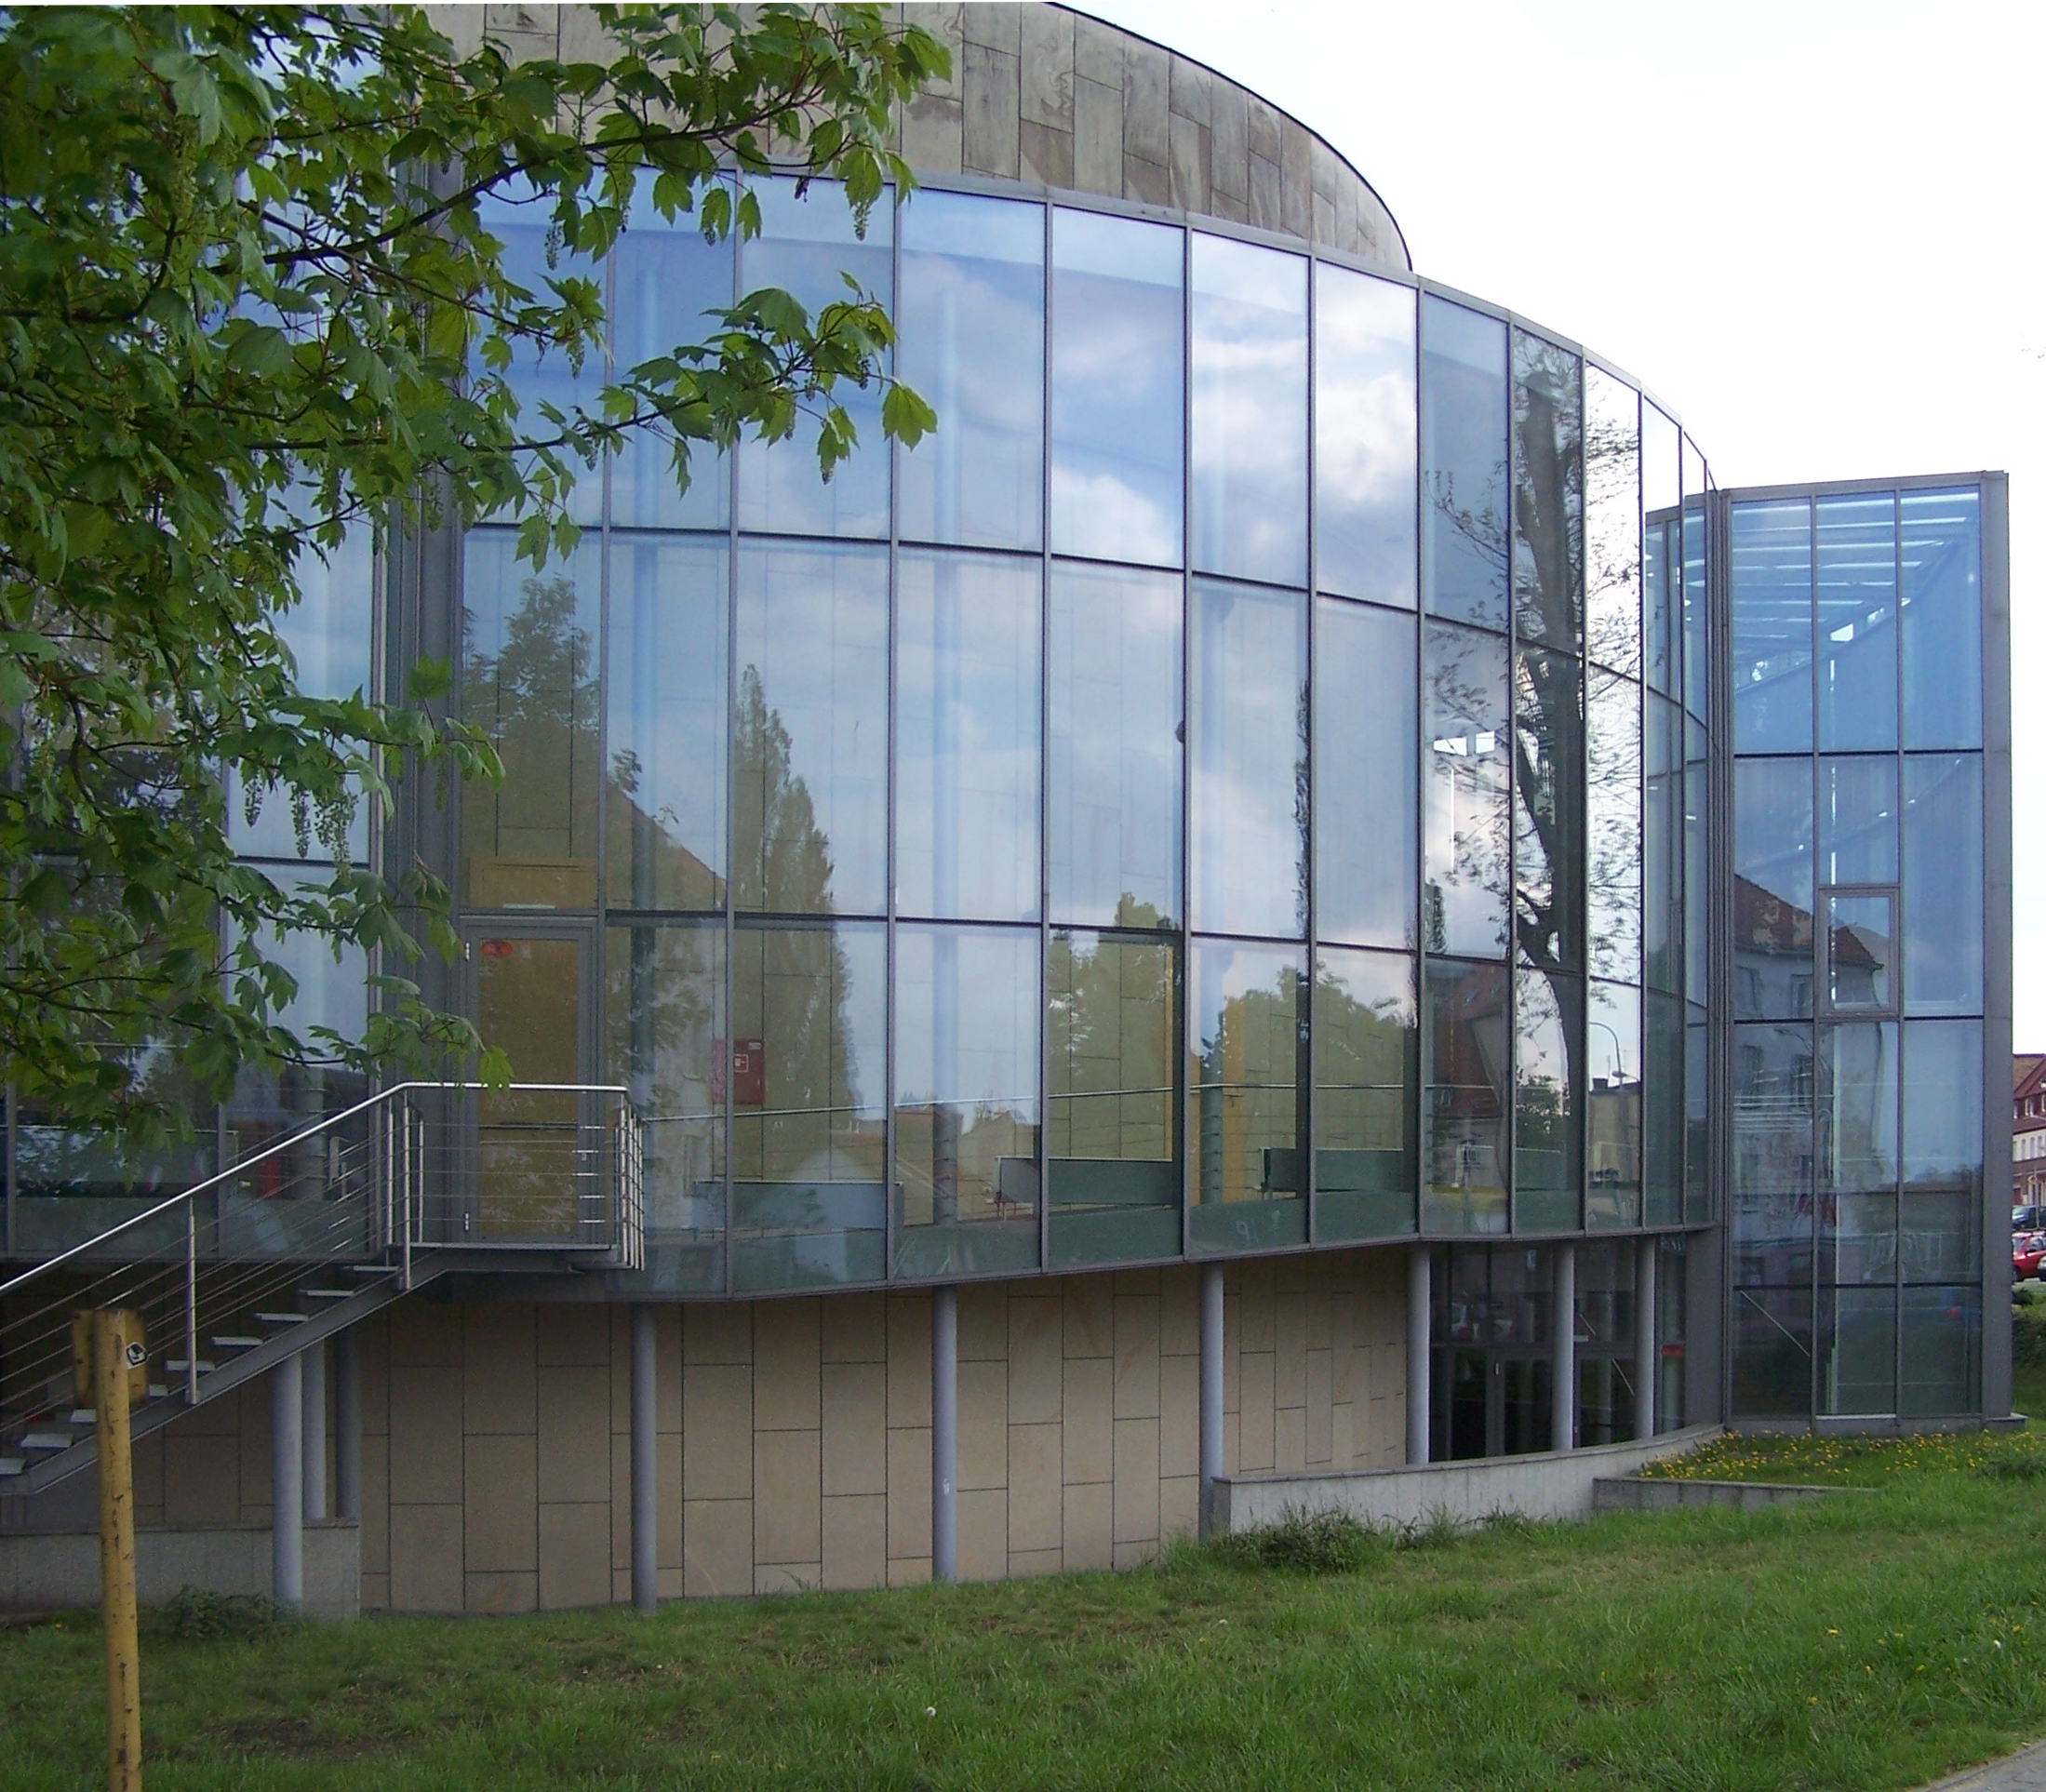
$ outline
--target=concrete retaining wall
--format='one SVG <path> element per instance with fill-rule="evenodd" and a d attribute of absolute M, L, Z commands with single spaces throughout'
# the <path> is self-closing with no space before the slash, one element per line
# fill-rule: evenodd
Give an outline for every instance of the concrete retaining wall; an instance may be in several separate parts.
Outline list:
<path fill-rule="evenodd" d="M 273 1590 L 271 1530 L 266 1524 L 210 1527 L 140 1528 L 136 1537 L 139 1599 L 145 1605 L 163 1603 L 187 1585 L 223 1594 L 270 1596 Z M 94 1531 L 0 1533 L 0 1610 L 28 1611 L 81 1609 L 98 1606 L 101 1590 L 99 1538 Z M 304 1610 L 321 1619 L 354 1618 L 360 1610 L 360 1526 L 353 1520 L 306 1524 L 303 1534 Z"/>
<path fill-rule="evenodd" d="M 1867 1493 L 1876 1490 L 1798 1484 L 1753 1483 L 1702 1480 L 1602 1478 L 1595 1483 L 1593 1505 L 1596 1510 L 1633 1509 L 1661 1511 L 1695 1507 L 1714 1507 L 1751 1510 L 1798 1503 L 1838 1493 Z"/>
<path fill-rule="evenodd" d="M 1496 1514 L 1510 1513 L 1539 1519 L 1582 1517 L 1594 1510 L 1595 1488 L 1600 1480 L 1631 1475 L 1648 1463 L 1681 1453 L 1721 1432 L 1718 1425 L 1702 1425 L 1663 1435 L 1651 1440 L 1502 1458 L 1329 1475 L 1239 1476 L 1216 1482 L 1217 1523 L 1222 1531 L 1242 1531 L 1275 1524 L 1292 1513 L 1342 1512 L 1373 1524 L 1419 1525 L 1443 1518 L 1461 1523 L 1478 1523 Z"/>

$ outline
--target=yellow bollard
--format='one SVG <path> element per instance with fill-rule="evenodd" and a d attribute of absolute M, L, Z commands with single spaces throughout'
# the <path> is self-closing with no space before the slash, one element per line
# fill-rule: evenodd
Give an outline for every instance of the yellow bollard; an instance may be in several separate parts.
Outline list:
<path fill-rule="evenodd" d="M 93 1393 L 97 1429 L 107 1701 L 107 1761 L 109 1792 L 139 1792 L 141 1784 L 138 1625 L 132 1468 L 129 1409 L 147 1375 L 140 1317 L 127 1311 L 95 1312 L 90 1318 Z"/>

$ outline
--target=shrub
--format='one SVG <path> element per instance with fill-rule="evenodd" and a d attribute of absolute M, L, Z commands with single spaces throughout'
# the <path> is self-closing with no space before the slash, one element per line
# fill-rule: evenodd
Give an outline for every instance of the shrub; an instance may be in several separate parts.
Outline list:
<path fill-rule="evenodd" d="M 186 1585 L 154 1614 L 152 1629 L 167 1638 L 189 1641 L 211 1641 L 239 1638 L 262 1634 L 291 1621 L 292 1613 L 264 1595 L 225 1594 Z"/>
<path fill-rule="evenodd" d="M 1350 1514 L 1290 1512 L 1274 1525 L 1229 1534 L 1215 1541 L 1214 1551 L 1224 1559 L 1255 1569 L 1313 1574 L 1343 1573 L 1357 1571 L 1386 1547 L 1386 1540 L 1380 1532 Z"/>

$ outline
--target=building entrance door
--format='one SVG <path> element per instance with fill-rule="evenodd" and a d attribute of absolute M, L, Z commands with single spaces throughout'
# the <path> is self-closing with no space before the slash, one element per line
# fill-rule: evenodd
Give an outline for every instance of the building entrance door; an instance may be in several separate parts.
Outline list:
<path fill-rule="evenodd" d="M 1546 1356 L 1522 1350 L 1469 1348 L 1438 1350 L 1437 1375 L 1447 1388 L 1447 1458 L 1457 1461 L 1551 1450 L 1553 1366 Z"/>

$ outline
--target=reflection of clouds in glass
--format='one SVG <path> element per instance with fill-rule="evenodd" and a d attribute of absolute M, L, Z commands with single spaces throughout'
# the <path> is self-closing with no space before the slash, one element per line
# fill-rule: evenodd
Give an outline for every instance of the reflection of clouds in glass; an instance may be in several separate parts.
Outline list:
<path fill-rule="evenodd" d="M 896 1105 L 947 1104 L 1036 1122 L 1038 1077 L 1036 935 L 1034 931 L 903 925 L 897 931 Z"/>
<path fill-rule="evenodd" d="M 1067 462 L 1053 467 L 1051 490 L 1057 547 L 1060 551 L 1145 564 L 1172 563 L 1179 556 L 1179 528 L 1174 493 L 1142 490 L 1111 470 L 1089 471 Z"/>
<path fill-rule="evenodd" d="M 1317 577 L 1321 588 L 1407 606 L 1413 604 L 1416 459 L 1415 301 L 1411 289 L 1321 263 L 1317 270 L 1316 326 Z"/>
<path fill-rule="evenodd" d="M 1424 699 L 1424 838 L 1428 905 L 1423 930 L 1427 949 L 1491 956 L 1503 950 L 1506 941 L 1507 810 L 1506 661 L 1504 643 L 1496 637 L 1438 624 L 1427 629 Z"/>

